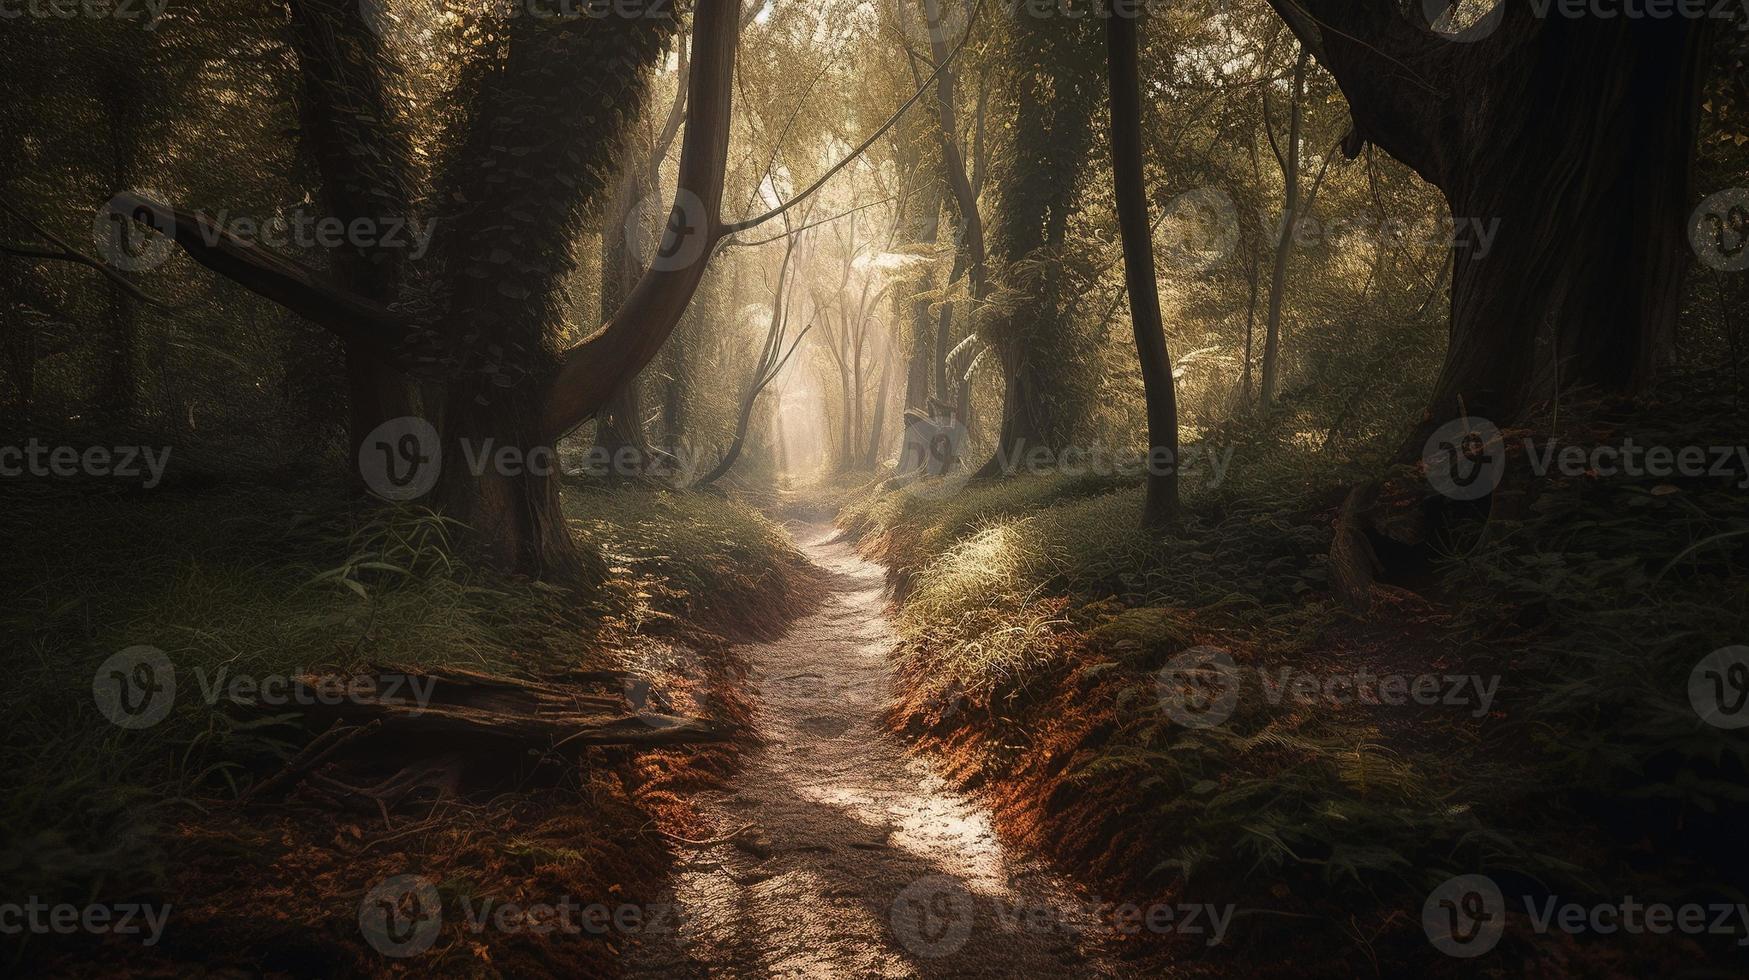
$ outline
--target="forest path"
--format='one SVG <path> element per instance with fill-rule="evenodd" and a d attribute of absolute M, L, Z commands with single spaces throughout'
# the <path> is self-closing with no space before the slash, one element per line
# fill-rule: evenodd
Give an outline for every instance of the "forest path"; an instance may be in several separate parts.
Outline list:
<path fill-rule="evenodd" d="M 725 834 L 750 823 L 755 828 L 737 842 L 684 851 L 660 908 L 669 929 L 646 935 L 628 958 L 632 976 L 980 977 L 1113 975 L 1092 945 L 1099 931 L 1066 882 L 1041 862 L 1006 852 L 986 807 L 950 788 L 885 729 L 881 717 L 891 693 L 890 651 L 897 639 L 885 615 L 883 569 L 860 558 L 830 526 L 804 525 L 796 529 L 798 544 L 820 570 L 830 592 L 821 608 L 779 640 L 746 648 L 762 707 L 759 723 L 766 743 L 749 753 L 727 789 L 700 799 L 699 810 Z"/>

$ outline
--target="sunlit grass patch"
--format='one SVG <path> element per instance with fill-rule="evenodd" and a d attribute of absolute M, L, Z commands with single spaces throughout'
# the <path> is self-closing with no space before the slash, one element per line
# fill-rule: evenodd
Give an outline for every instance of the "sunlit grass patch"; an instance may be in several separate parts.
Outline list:
<path fill-rule="evenodd" d="M 1184 485 L 1185 519 L 1168 535 L 1140 531 L 1140 487 L 1120 481 L 1090 492 L 1087 480 L 1049 473 L 963 488 L 949 495 L 868 491 L 848 504 L 840 521 L 892 566 L 904 634 L 902 707 L 894 721 L 1037 824 L 1026 833 L 1121 877 L 1236 893 L 1268 886 L 1286 895 L 1414 900 L 1445 874 L 1484 869 L 1531 888 L 1723 895 L 1719 856 L 1686 853 L 1684 835 L 1728 832 L 1749 808 L 1749 754 L 1700 721 L 1688 703 L 1689 674 L 1703 654 L 1744 638 L 1748 495 L 1721 482 L 1581 478 L 1539 482 L 1534 507 L 1516 518 L 1446 529 L 1428 597 L 1356 618 L 1332 599 L 1325 573 L 1333 517 L 1347 485 L 1384 469 L 1389 456 L 1365 446 L 1338 454 L 1272 419 L 1229 433 L 1233 460 L 1221 482 Z M 1215 728 L 1192 730 L 1165 715 L 1156 670 L 1191 644 L 1221 647 L 1246 668 L 1294 665 L 1331 673 L 1366 655 L 1408 672 L 1478 671 L 1500 679 L 1492 712 L 1341 710 L 1270 702 L 1253 676 L 1231 717 Z M 1605 429 L 1605 437 L 1651 446 L 1740 442 L 1740 408 L 1673 393 L 1665 411 L 1640 409 L 1631 429 Z M 1621 840 L 1651 840 L 1669 867 L 1648 869 Z M 972 693 L 973 710 L 939 711 L 943 693 Z M 1086 841 L 1088 821 L 1118 837 Z"/>

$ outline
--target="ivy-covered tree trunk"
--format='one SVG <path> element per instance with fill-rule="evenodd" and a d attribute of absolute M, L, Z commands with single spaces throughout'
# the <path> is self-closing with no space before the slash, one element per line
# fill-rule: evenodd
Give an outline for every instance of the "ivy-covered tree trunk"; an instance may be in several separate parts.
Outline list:
<path fill-rule="evenodd" d="M 1019 18 L 1014 25 L 1007 60 L 1008 86 L 1014 94 L 1013 124 L 1004 164 L 997 172 L 998 199 L 990 252 L 1005 273 L 1006 287 L 1027 297 L 990 332 L 1006 376 L 1000 430 L 994 454 L 977 472 L 979 479 L 1008 475 L 1033 448 L 1061 448 L 1070 421 L 1062 410 L 1074 405 L 1064 382 L 1071 358 L 1065 351 L 1073 331 L 1061 257 L 1069 215 L 1083 183 L 1085 157 L 1094 150 L 1092 122 L 1104 88 L 1098 54 L 1103 50 L 1093 18 L 1067 22 L 1057 18 Z"/>
<path fill-rule="evenodd" d="M 509 22 L 500 57 L 479 57 L 462 84 L 474 88 L 478 111 L 446 171 L 439 198 L 456 206 L 439 217 L 438 254 L 449 304 L 439 328 L 449 376 L 442 434 L 445 450 L 440 498 L 447 513 L 467 523 L 482 552 L 497 566 L 537 575 L 565 575 L 583 566 L 560 509 L 555 432 L 543 415 L 560 362 L 551 345 L 561 322 L 567 281 L 575 269 L 572 249 L 613 175 L 613 152 L 635 112 L 640 92 L 673 25 L 570 31 L 520 17 Z"/>
<path fill-rule="evenodd" d="M 410 217 L 410 147 L 401 120 L 395 117 L 382 68 L 387 62 L 379 37 L 366 24 L 359 4 L 338 0 L 295 0 L 291 5 L 290 41 L 299 63 L 300 149 L 315 169 L 316 197 L 327 214 L 347 224 L 365 220 L 379 232 Z M 414 414 L 416 404 L 410 379 L 380 349 L 355 339 L 343 340 L 348 410 L 348 459 L 356 459 L 365 437 L 384 422 Z M 364 248 L 350 241 L 333 252 L 332 271 L 336 282 L 358 295 L 386 304 L 398 299 L 412 259 L 406 247 Z"/>

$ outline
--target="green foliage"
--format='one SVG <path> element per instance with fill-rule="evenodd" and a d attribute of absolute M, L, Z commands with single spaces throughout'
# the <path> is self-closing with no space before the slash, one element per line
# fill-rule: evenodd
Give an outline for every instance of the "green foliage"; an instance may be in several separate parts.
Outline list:
<path fill-rule="evenodd" d="M 484 573 L 455 553 L 452 522 L 420 509 L 361 508 L 345 498 L 251 489 L 188 496 L 8 497 L 3 534 L 31 563 L 8 563 L 0 587 L 13 732 L 0 756 L 5 779 L 0 835 L 9 843 L 0 860 L 8 881 L 41 895 L 75 895 L 101 878 L 118 892 L 151 887 L 165 871 L 162 834 L 176 819 L 231 799 L 302 744 L 294 712 L 276 718 L 229 710 L 225 681 L 384 665 L 453 665 L 523 676 L 572 668 L 642 667 L 645 652 L 632 642 L 634 629 L 698 612 L 704 601 L 772 606 L 786 584 L 780 573 L 800 560 L 779 530 L 745 507 L 698 494 L 570 494 L 566 503 L 585 540 L 616 562 L 615 575 L 589 594 Z M 147 729 L 125 731 L 105 721 L 92 700 L 93 672 L 109 656 L 134 644 L 161 648 L 176 669 L 177 697 L 169 717 Z"/>
<path fill-rule="evenodd" d="M 1556 890 L 1668 894 L 1721 887 L 1731 871 L 1683 843 L 1703 827 L 1725 833 L 1749 812 L 1749 747 L 1700 721 L 1688 703 L 1688 675 L 1701 657 L 1746 635 L 1749 617 L 1740 600 L 1749 578 L 1749 507 L 1735 477 L 1670 481 L 1648 478 L 1538 480 L 1536 502 L 1523 520 L 1460 528 L 1443 541 L 1438 588 L 1450 594 L 1456 617 L 1431 632 L 1398 631 L 1369 640 L 1374 624 L 1348 616 L 1329 598 L 1323 569 L 1340 485 L 1384 458 L 1385 435 L 1347 462 L 1280 427 L 1280 415 L 1219 431 L 1235 444 L 1229 479 L 1218 488 L 1188 482 L 1184 526 L 1167 536 L 1139 533 L 1140 489 L 1128 484 L 1055 474 L 982 485 L 919 484 L 891 493 L 868 487 L 850 496 L 840 521 L 893 561 L 902 587 L 905 677 L 980 695 L 992 710 L 955 719 L 985 736 L 984 778 L 1003 779 L 1047 718 L 1034 713 L 1072 678 L 1097 678 L 1112 697 L 1086 709 L 1112 712 L 1111 728 L 1071 772 L 1087 793 L 1131 786 L 1146 816 L 1133 831 L 1155 855 L 1146 873 L 1206 891 L 1237 892 L 1308 879 L 1326 896 L 1397 896 L 1407 903 L 1443 874 L 1482 869 L 1539 881 Z M 1453 668 L 1503 678 L 1489 716 L 1421 711 L 1412 717 L 1272 701 L 1246 671 L 1233 717 L 1215 728 L 1183 728 L 1165 715 L 1154 672 L 1173 654 L 1198 643 L 1229 650 L 1240 664 L 1340 670 L 1373 643 L 1411 674 Z M 1567 437 L 1655 445 L 1731 445 L 1741 434 L 1742 409 L 1709 378 L 1670 384 L 1653 399 L 1613 409 L 1567 407 L 1597 427 Z M 1647 836 L 1657 844 L 1664 868 L 1641 868 L 1618 844 Z"/>

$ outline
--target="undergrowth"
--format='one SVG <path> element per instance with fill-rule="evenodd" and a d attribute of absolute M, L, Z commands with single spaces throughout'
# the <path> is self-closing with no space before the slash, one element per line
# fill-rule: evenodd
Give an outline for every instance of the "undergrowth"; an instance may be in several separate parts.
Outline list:
<path fill-rule="evenodd" d="M 12 886 L 50 901 L 98 892 L 115 897 L 155 888 L 167 875 L 161 836 L 168 824 L 222 806 L 301 744 L 295 717 L 231 711 L 223 684 L 232 677 L 277 677 L 379 664 L 413 667 L 451 665 L 522 676 L 573 668 L 684 669 L 682 644 L 633 642 L 639 633 L 696 616 L 721 632 L 766 630 L 794 598 L 788 572 L 802 562 L 777 529 L 746 507 L 704 495 L 648 492 L 567 492 L 567 512 L 580 539 L 606 556 L 614 574 L 582 591 L 490 574 L 458 557 L 454 524 L 424 509 L 368 506 L 343 497 L 252 487 L 196 493 L 18 494 L 7 501 L 3 531 L 12 555 L 0 584 L 0 631 L 5 637 L 11 733 L 3 751 L 0 872 Z M 127 731 L 105 721 L 93 699 L 94 673 L 109 656 L 138 644 L 161 649 L 176 669 L 177 693 L 169 716 L 148 728 Z"/>
<path fill-rule="evenodd" d="M 1687 851 L 1683 836 L 1705 828 L 1727 838 L 1749 809 L 1745 741 L 1702 723 L 1688 703 L 1688 676 L 1703 655 L 1748 636 L 1749 491 L 1736 485 L 1745 475 L 1688 479 L 1535 477 L 1534 502 L 1519 519 L 1461 523 L 1434 545 L 1426 599 L 1394 589 L 1368 617 L 1348 614 L 1331 595 L 1325 569 L 1337 504 L 1354 478 L 1383 470 L 1383 455 L 1340 458 L 1263 423 L 1218 434 L 1234 452 L 1224 482 L 1186 478 L 1183 527 L 1169 536 L 1140 533 L 1141 487 L 1121 479 L 1050 473 L 985 484 L 948 481 L 866 486 L 848 495 L 839 521 L 889 566 L 900 605 L 902 726 L 942 752 L 976 755 L 954 765 L 968 780 L 1000 788 L 1032 771 L 1026 757 L 1072 722 L 1080 732 L 1044 811 L 1079 793 L 1086 812 L 1123 808 L 1126 864 L 1095 869 L 1136 885 L 1208 898 L 1217 893 L 1350 926 L 1356 900 L 1384 921 L 1416 921 L 1427 889 L 1453 873 L 1488 872 L 1522 893 L 1735 895 L 1720 854 Z M 1272 701 L 1248 673 L 1231 719 L 1211 728 L 1185 727 L 1168 717 L 1157 672 L 1173 655 L 1195 646 L 1219 647 L 1242 667 L 1499 676 L 1499 699 L 1488 712 Z M 1657 400 L 1622 407 L 1619 424 L 1544 430 L 1571 444 L 1734 445 L 1744 430 L 1739 406 L 1675 383 Z"/>

